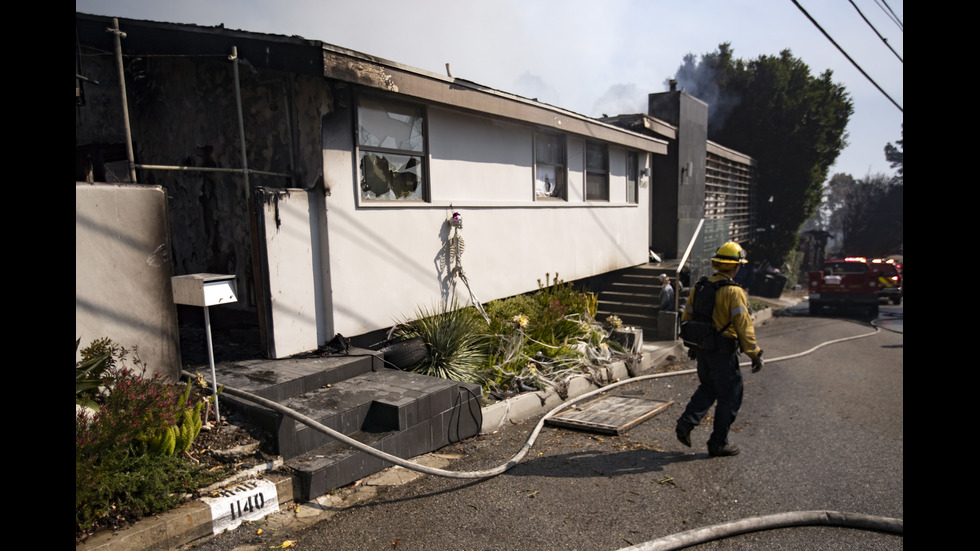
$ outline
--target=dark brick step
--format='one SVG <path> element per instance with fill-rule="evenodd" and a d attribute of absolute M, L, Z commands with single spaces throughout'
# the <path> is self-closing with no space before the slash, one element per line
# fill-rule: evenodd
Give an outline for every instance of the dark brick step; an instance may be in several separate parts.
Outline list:
<path fill-rule="evenodd" d="M 292 358 L 272 360 L 252 360 L 237 362 L 226 362 L 215 366 L 216 377 L 219 385 L 225 385 L 278 402 L 303 393 L 312 391 L 324 386 L 367 373 L 382 366 L 382 360 L 369 350 L 351 349 L 351 355 L 305 358 Z M 210 379 L 210 373 L 205 373 L 206 378 Z"/>
<path fill-rule="evenodd" d="M 481 388 L 477 385 L 461 383 L 385 367 L 378 354 L 367 350 L 352 349 L 350 355 L 223 363 L 215 369 L 218 383 L 274 401 L 337 432 L 354 437 L 397 457 L 408 458 L 439 449 L 449 444 L 478 434 L 481 424 Z M 282 456 L 288 466 L 302 477 L 306 499 L 314 497 L 385 468 L 386 462 L 277 411 L 225 393 L 221 398 L 274 436 L 273 452 Z"/>
<path fill-rule="evenodd" d="M 651 317 L 656 318 L 660 305 L 640 304 L 629 302 L 600 301 L 597 307 L 597 311 L 614 313 L 618 315 L 630 315 L 644 317 Z"/>
<path fill-rule="evenodd" d="M 282 401 L 284 406 L 313 419 L 342 434 L 351 434 L 361 430 L 380 431 L 404 431 L 450 408 L 459 386 L 456 382 L 392 369 L 383 368 Z M 286 416 L 277 427 L 279 454 L 287 460 L 330 442 L 330 436 Z"/>
<path fill-rule="evenodd" d="M 659 289 L 655 291 L 644 289 L 630 290 L 622 289 L 622 290 L 603 291 L 599 296 L 599 302 L 611 302 L 630 303 L 650 305 L 659 305 L 660 299 Z"/>
<path fill-rule="evenodd" d="M 453 387 L 450 399 L 445 409 L 402 430 L 388 430 L 384 422 L 366 423 L 362 429 L 349 435 L 353 439 L 400 458 L 409 458 L 438 449 L 477 434 L 482 424 L 480 390 L 478 386 L 459 383 Z M 388 467 L 391 463 L 333 438 L 327 437 L 329 441 L 321 446 L 286 461 L 286 466 L 296 474 L 301 483 L 301 492 L 305 499 L 321 495 L 335 488 L 343 486 Z M 389 423 L 395 419 L 392 409 L 386 414 Z M 440 397 L 432 401 L 429 406 L 438 406 Z"/>

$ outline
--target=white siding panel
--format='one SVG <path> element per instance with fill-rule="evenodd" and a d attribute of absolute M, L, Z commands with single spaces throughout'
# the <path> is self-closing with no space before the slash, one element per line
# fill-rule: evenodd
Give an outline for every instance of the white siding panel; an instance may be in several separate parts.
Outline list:
<path fill-rule="evenodd" d="M 431 197 L 434 202 L 464 202 L 473 201 L 520 202 L 533 200 L 532 130 L 528 127 L 431 107 L 428 115 L 431 188 Z"/>

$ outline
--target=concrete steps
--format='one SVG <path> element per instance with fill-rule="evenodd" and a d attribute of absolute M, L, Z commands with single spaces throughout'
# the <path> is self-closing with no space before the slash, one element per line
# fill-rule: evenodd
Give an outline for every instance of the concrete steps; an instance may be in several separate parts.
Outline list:
<path fill-rule="evenodd" d="M 624 325 L 641 327 L 648 339 L 659 338 L 658 319 L 661 287 L 658 278 L 661 273 L 666 273 L 673 281 L 676 265 L 667 262 L 655 264 L 651 263 L 617 271 L 605 277 L 598 294 L 597 320 L 604 321 L 609 315 L 616 315 L 622 320 Z"/>
<path fill-rule="evenodd" d="M 218 383 L 267 398 L 354 439 L 397 457 L 408 458 L 429 452 L 477 434 L 481 425 L 481 390 L 479 386 L 426 376 L 385 367 L 378 352 L 352 349 L 350 355 L 279 360 L 260 360 L 222 364 L 215 369 Z M 223 396 L 221 402 L 232 402 L 236 408 L 275 437 L 275 450 L 301 482 L 303 499 L 315 497 L 391 466 L 388 462 L 355 448 L 280 413 L 238 398 Z"/>

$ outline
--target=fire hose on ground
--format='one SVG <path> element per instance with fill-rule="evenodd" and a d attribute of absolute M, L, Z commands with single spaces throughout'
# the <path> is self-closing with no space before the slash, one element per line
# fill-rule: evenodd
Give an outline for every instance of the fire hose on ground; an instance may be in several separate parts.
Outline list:
<path fill-rule="evenodd" d="M 618 550 L 619 551 L 663 551 L 679 549 L 745 533 L 781 528 L 807 526 L 832 526 L 879 531 L 903 535 L 903 520 L 899 519 L 833 511 L 796 511 L 748 518 L 674 534 Z"/>
<path fill-rule="evenodd" d="M 566 401 L 548 412 L 540 419 L 526 442 L 510 460 L 492 469 L 477 471 L 451 471 L 422 465 L 381 451 L 347 436 L 307 416 L 265 398 L 230 387 L 224 387 L 223 392 L 262 405 L 291 418 L 346 444 L 391 463 L 420 473 L 456 479 L 481 479 L 494 477 L 507 471 L 521 462 L 527 455 L 548 419 L 560 411 L 574 404 L 626 384 L 665 377 L 694 374 L 697 369 L 689 369 L 671 372 L 644 375 L 609 384 Z M 633 550 L 652 550 L 677 549 L 710 540 L 751 531 L 790 526 L 813 525 L 831 525 L 873 529 L 902 534 L 903 520 L 827 511 L 803 511 L 745 519 L 731 523 L 690 531 L 645 543 L 628 549 Z M 877 326 L 873 332 L 827 341 L 800 353 L 765 360 L 769 364 L 801 357 L 829 345 L 875 335 L 881 330 Z M 749 366 L 748 361 L 739 366 Z M 185 371 L 184 376 L 194 376 Z"/>

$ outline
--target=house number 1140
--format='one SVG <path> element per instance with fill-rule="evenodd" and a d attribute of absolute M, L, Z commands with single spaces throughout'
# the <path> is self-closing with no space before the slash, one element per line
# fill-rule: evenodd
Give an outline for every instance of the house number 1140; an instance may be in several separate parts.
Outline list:
<path fill-rule="evenodd" d="M 264 507 L 264 497 L 261 491 L 253 495 L 249 495 L 245 501 L 244 508 L 241 501 L 237 500 L 229 504 L 232 520 L 238 519 L 243 516 L 243 512 L 246 515 Z"/>
<path fill-rule="evenodd" d="M 215 534 L 236 528 L 244 521 L 254 521 L 273 513 L 279 510 L 278 496 L 275 484 L 267 480 L 257 479 L 227 487 L 213 496 L 202 498 L 205 502 L 209 504 L 212 512 L 212 529 Z"/>

